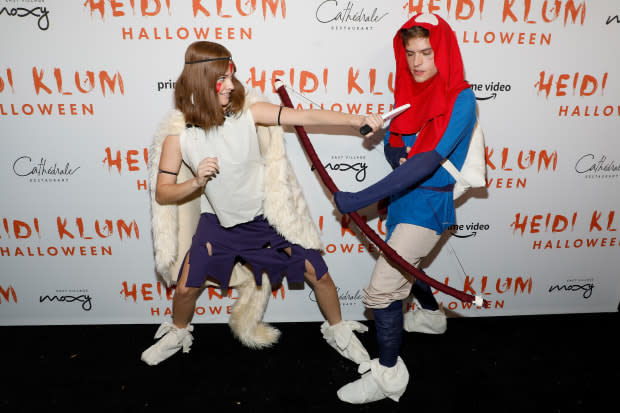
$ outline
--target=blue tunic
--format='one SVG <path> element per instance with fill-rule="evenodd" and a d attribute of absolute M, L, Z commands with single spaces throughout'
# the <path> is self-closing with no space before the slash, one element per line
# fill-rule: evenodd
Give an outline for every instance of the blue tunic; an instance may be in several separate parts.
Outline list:
<path fill-rule="evenodd" d="M 455 223 L 455 211 L 452 191 L 443 192 L 420 187 L 443 187 L 455 183 L 454 179 L 443 167 L 439 167 L 429 178 L 419 183 L 413 188 L 391 196 L 386 224 L 388 231 L 388 240 L 397 223 L 407 223 L 435 230 L 439 234 Z M 464 162 L 471 136 L 476 120 L 476 106 L 475 95 L 471 89 L 464 89 L 458 96 L 455 102 L 447 129 L 435 149 L 443 158 L 447 158 L 460 170 Z M 402 135 L 403 143 L 408 147 L 412 147 L 417 135 Z M 385 135 L 384 144 L 388 145 L 389 132 Z"/>

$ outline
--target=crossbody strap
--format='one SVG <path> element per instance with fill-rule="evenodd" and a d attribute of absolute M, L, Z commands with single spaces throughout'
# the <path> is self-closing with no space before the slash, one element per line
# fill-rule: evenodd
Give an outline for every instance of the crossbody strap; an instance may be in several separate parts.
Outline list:
<path fill-rule="evenodd" d="M 465 179 L 460 173 L 450 160 L 446 158 L 441 161 L 441 164 L 460 185 L 466 188 L 470 188 L 471 184 L 467 181 Z"/>

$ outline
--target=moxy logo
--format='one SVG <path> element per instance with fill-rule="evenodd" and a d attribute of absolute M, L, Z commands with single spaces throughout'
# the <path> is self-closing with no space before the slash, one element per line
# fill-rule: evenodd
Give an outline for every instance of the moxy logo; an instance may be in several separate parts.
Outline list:
<path fill-rule="evenodd" d="M 6 287 L 6 288 L 1 285 L 0 286 L 0 305 L 4 302 L 10 302 L 17 303 L 18 299 L 17 295 L 13 286 Z"/>
<path fill-rule="evenodd" d="M 277 18 L 279 13 L 282 18 L 286 18 L 286 0 L 242 0 L 228 1 L 218 0 L 214 1 L 200 0 L 192 0 L 192 13 L 194 18 L 209 17 L 214 13 L 221 18 L 234 18 L 251 16 L 258 11 L 262 13 L 264 20 L 269 16 Z M 86 0 L 82 5 L 93 15 L 99 15 L 103 20 L 106 16 L 114 18 L 139 15 L 146 18 L 164 15 L 172 16 L 171 0 L 131 0 L 127 1 L 111 0 Z M 215 3 L 215 9 L 206 5 Z"/>
<path fill-rule="evenodd" d="M 75 303 L 79 305 L 83 311 L 90 311 L 92 308 L 92 297 L 88 294 L 86 290 L 78 291 L 70 291 L 70 294 L 59 294 L 67 291 L 56 291 L 56 295 L 50 295 L 48 294 L 44 296 L 42 294 L 39 298 L 39 303 L 47 303 L 45 302 L 54 303 Z M 84 294 L 77 294 L 81 292 Z"/>
<path fill-rule="evenodd" d="M 36 7 L 32 8 L 18 7 L 10 8 L 6 7 L 2 7 L 0 10 L 0 18 L 6 16 L 10 18 L 24 19 L 28 19 L 32 18 L 36 19 L 39 30 L 46 31 L 49 27 L 49 10 L 45 7 Z"/>
<path fill-rule="evenodd" d="M 529 24 L 546 23 L 552 23 L 560 19 L 566 27 L 567 23 L 584 25 L 586 15 L 586 0 L 504 0 L 500 10 L 502 23 L 524 23 Z M 432 13 L 443 12 L 457 20 L 468 20 L 475 18 L 482 20 L 485 9 L 485 0 L 448 0 L 444 1 L 434 0 L 407 0 L 402 7 L 410 15 L 426 12 Z M 492 2 L 493 6 L 500 2 Z"/>
<path fill-rule="evenodd" d="M 576 293 L 581 295 L 584 299 L 588 299 L 592 296 L 594 285 L 592 278 L 587 280 L 568 280 L 566 283 L 562 284 L 551 285 L 548 290 L 549 293 L 559 293 L 572 294 Z"/>
<path fill-rule="evenodd" d="M 348 175 L 352 174 L 357 182 L 363 182 L 366 178 L 368 166 L 367 164 L 365 155 L 331 155 L 331 161 L 324 165 L 325 169 L 329 171 L 336 171 L 344 173 Z M 314 165 L 310 170 L 315 170 Z"/>
<path fill-rule="evenodd" d="M 608 16 L 606 20 L 606 25 L 608 25 L 614 22 L 620 24 L 620 19 L 619 15 L 614 15 L 616 16 Z"/>

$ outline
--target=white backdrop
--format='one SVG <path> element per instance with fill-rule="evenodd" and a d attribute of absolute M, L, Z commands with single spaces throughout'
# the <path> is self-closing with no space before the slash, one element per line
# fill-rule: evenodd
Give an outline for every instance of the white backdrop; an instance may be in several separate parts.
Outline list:
<path fill-rule="evenodd" d="M 389 111 L 392 100 L 394 62 L 391 41 L 396 30 L 417 11 L 435 11 L 451 23 L 461 46 L 467 77 L 476 94 L 487 146 L 488 189 L 479 191 L 457 208 L 458 226 L 426 269 L 428 274 L 454 287 L 485 296 L 493 304 L 490 309 L 470 308 L 439 292 L 438 298 L 454 316 L 479 316 L 616 311 L 620 299 L 618 217 L 620 153 L 616 142 L 620 116 L 620 56 L 615 49 L 620 29 L 617 1 L 567 0 L 389 0 L 221 0 L 116 0 L 0 0 L 0 166 L 2 171 L 0 207 L 0 325 L 53 324 L 158 323 L 170 316 L 172 293 L 155 276 L 151 240 L 146 150 L 161 118 L 172 108 L 173 85 L 182 68 L 185 48 L 195 40 L 219 41 L 232 52 L 241 82 L 261 90 L 275 103 L 280 102 L 271 85 L 278 77 L 324 108 L 360 113 Z M 339 290 L 345 318 L 365 319 L 360 291 L 368 282 L 377 250 L 333 208 L 292 132 L 286 134 L 287 148 L 322 234 L 327 262 Z M 380 146 L 369 147 L 351 130 L 309 131 L 318 153 L 340 189 L 353 190 L 367 186 L 390 172 Z M 266 316 L 267 321 L 304 321 L 323 320 L 310 289 L 292 290 L 285 284 L 270 303 Z M 225 322 L 236 293 L 224 298 L 219 290 L 209 289 L 199 299 L 195 323 Z M 373 206 L 363 211 L 374 228 L 385 230 Z M 299 107 L 311 107 L 310 102 L 292 95 Z"/>

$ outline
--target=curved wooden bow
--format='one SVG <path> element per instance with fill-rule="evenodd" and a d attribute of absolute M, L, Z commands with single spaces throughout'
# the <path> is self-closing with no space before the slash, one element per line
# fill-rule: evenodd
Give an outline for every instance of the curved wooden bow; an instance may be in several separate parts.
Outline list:
<path fill-rule="evenodd" d="M 486 308 L 490 307 L 490 303 L 479 296 L 473 296 L 446 285 L 426 275 L 423 271 L 416 268 L 405 260 L 392 248 L 372 229 L 367 224 L 359 215 L 357 212 L 350 212 L 349 216 L 369 239 L 384 253 L 387 258 L 414 277 L 421 280 L 437 290 L 456 298 L 463 302 L 471 302 L 480 307 L 482 306 Z M 302 126 L 294 126 L 304 150 L 310 159 L 313 166 L 319 174 L 322 181 L 332 194 L 339 190 L 325 169 L 314 149 L 312 144 L 309 139 L 305 130 Z M 295 108 L 283 83 L 279 79 L 275 83 L 277 91 L 285 107 Z"/>

